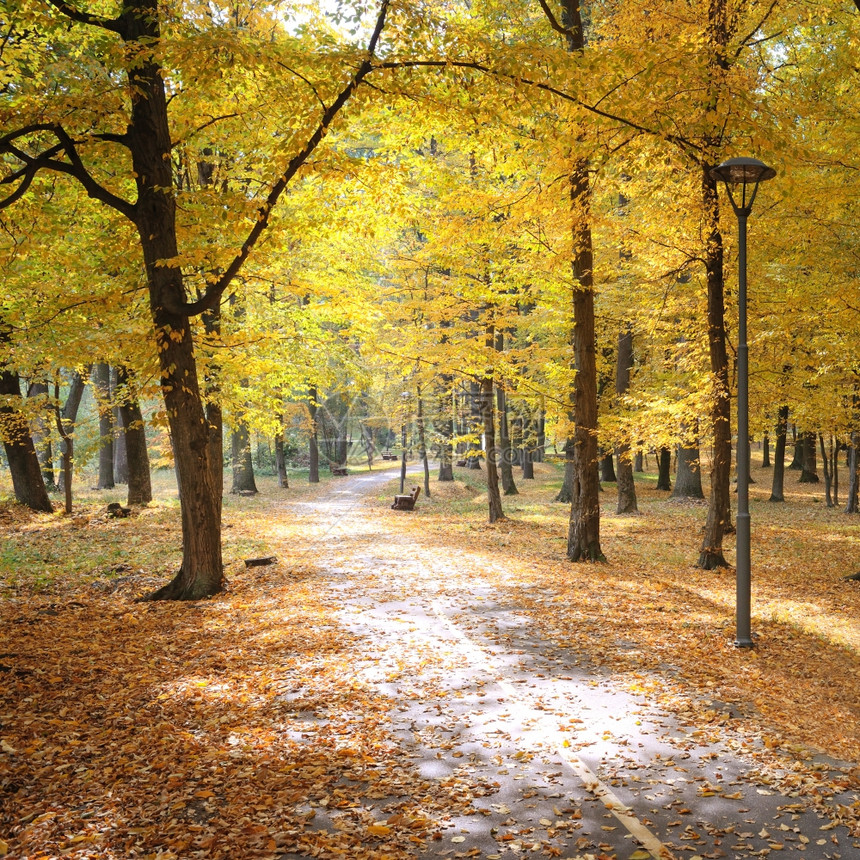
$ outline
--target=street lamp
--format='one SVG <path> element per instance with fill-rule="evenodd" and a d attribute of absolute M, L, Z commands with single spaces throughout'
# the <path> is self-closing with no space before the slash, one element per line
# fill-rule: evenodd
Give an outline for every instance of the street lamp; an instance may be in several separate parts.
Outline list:
<path fill-rule="evenodd" d="M 711 178 L 725 182 L 730 202 L 738 220 L 739 242 L 738 246 L 739 266 L 738 378 L 738 416 L 737 471 L 738 486 L 736 588 L 736 648 L 753 648 L 750 628 L 751 594 L 749 487 L 749 432 L 747 316 L 747 223 L 760 183 L 774 178 L 776 170 L 753 158 L 740 157 L 727 160 L 710 170 Z"/>

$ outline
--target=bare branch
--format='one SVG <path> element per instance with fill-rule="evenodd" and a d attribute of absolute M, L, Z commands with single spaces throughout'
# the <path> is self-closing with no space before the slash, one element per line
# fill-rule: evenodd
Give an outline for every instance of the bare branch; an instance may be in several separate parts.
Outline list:
<path fill-rule="evenodd" d="M 538 1 L 548 20 L 552 29 L 559 33 L 567 38 L 575 38 L 577 34 L 573 29 L 562 25 L 558 20 L 550 8 L 546 0 L 538 0 Z"/>
<path fill-rule="evenodd" d="M 201 299 L 168 310 L 188 315 L 196 315 L 217 306 L 224 292 L 241 269 L 258 240 L 268 226 L 272 210 L 296 173 L 304 165 L 328 132 L 329 126 L 363 81 L 375 68 L 372 63 L 373 56 L 384 28 L 390 0 L 382 0 L 375 26 L 367 47 L 366 57 L 347 84 L 324 111 L 316 129 L 301 149 L 289 162 L 280 178 L 275 183 L 258 211 L 257 221 L 250 231 L 239 252 L 218 280 L 208 288 Z"/>
<path fill-rule="evenodd" d="M 58 10 L 69 18 L 79 23 L 97 27 L 120 34 L 120 24 L 118 19 L 108 19 L 82 11 L 73 6 L 64 0 L 48 0 L 48 2 Z"/>

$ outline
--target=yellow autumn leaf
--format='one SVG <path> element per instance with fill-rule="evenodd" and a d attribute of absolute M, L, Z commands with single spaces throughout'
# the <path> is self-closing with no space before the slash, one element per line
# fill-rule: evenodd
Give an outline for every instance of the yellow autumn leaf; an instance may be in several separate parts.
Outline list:
<path fill-rule="evenodd" d="M 383 824 L 371 824 L 367 829 L 370 834 L 377 836 L 389 836 L 392 832 L 392 828 Z"/>

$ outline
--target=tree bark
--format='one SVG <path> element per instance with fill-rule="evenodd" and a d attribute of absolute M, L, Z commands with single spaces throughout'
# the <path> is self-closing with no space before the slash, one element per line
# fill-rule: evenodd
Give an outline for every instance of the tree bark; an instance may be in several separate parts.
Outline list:
<path fill-rule="evenodd" d="M 74 371 L 70 380 L 68 394 L 60 416 L 65 430 L 68 436 L 72 441 L 79 408 L 85 388 L 86 382 L 90 375 L 90 368 L 86 368 L 84 374 Z M 73 473 L 73 454 L 71 450 L 66 457 L 66 441 L 61 438 L 60 447 L 60 452 L 63 459 L 63 469 L 60 473 L 58 483 L 58 491 L 65 495 L 71 492 L 70 486 Z M 69 488 L 67 491 L 67 473 L 66 464 L 68 464 L 68 480 Z"/>
<path fill-rule="evenodd" d="M 309 436 L 309 483 L 319 483 L 319 456 L 317 412 L 318 414 L 317 390 L 316 386 L 310 387 L 308 406 L 309 411 L 311 428 Z"/>
<path fill-rule="evenodd" d="M 480 390 L 480 402 L 486 451 L 487 484 L 488 488 L 488 519 L 491 524 L 504 518 L 499 484 L 498 465 L 499 452 L 496 444 L 496 440 L 493 403 L 494 399 L 493 385 L 493 377 L 489 375 L 482 378 Z M 490 346 L 493 340 L 489 340 Z"/>
<path fill-rule="evenodd" d="M 816 440 L 815 433 L 809 431 L 805 431 L 800 435 L 801 447 L 801 457 L 802 469 L 799 483 L 818 483 L 820 479 L 817 473 L 816 452 Z"/>
<path fill-rule="evenodd" d="M 434 423 L 440 437 L 439 448 L 439 463 L 438 482 L 450 482 L 454 480 L 453 465 L 453 446 L 455 398 L 452 379 L 448 376 L 443 375 L 438 393 L 437 419 Z"/>
<path fill-rule="evenodd" d="M 231 434 L 232 472 L 232 481 L 231 494 L 258 494 L 256 485 L 252 458 L 250 433 L 247 424 L 243 418 L 239 418 Z"/>
<path fill-rule="evenodd" d="M 575 431 L 572 456 L 574 472 L 567 549 L 567 557 L 572 561 L 606 561 L 600 543 L 599 483 L 598 478 L 596 337 L 595 332 L 592 239 L 590 221 L 590 183 L 587 160 L 581 158 L 574 166 L 570 180 L 570 191 L 573 214 L 572 245 L 572 271 L 573 279 L 572 304 L 574 324 L 573 349 L 575 367 L 574 398 Z M 575 7 L 577 19 L 579 12 L 578 2 L 568 0 L 567 6 Z M 582 33 L 580 21 L 577 31 L 581 41 Z"/>
<path fill-rule="evenodd" d="M 671 491 L 672 487 L 671 482 L 671 450 L 667 447 L 660 447 L 658 454 L 658 479 L 656 487 L 657 490 Z"/>
<path fill-rule="evenodd" d="M 419 457 L 423 465 L 424 479 L 424 493 L 427 498 L 431 497 L 429 462 L 426 441 L 422 394 L 420 386 L 417 387 L 416 427 L 418 435 Z"/>
<path fill-rule="evenodd" d="M 712 399 L 712 412 L 713 454 L 711 468 L 711 484 L 708 514 L 697 567 L 708 570 L 729 566 L 723 554 L 723 538 L 730 526 L 731 434 L 731 409 L 728 380 L 728 359 L 726 341 L 724 295 L 724 265 L 722 236 L 719 227 L 719 206 L 716 183 L 709 173 L 709 165 L 704 165 L 701 176 L 703 207 L 709 230 L 705 258 L 708 299 L 707 306 L 708 338 L 713 390 Z"/>
<path fill-rule="evenodd" d="M 834 506 L 831 490 L 832 486 L 830 463 L 825 445 L 823 434 L 818 435 L 822 457 L 822 463 L 825 479 L 825 493 L 826 505 L 829 509 Z"/>
<path fill-rule="evenodd" d="M 770 456 L 770 438 L 769 434 L 766 430 L 763 435 L 762 444 L 762 468 L 771 468 L 772 464 Z"/>
<path fill-rule="evenodd" d="M 617 483 L 617 477 L 614 465 L 613 452 L 610 451 L 605 453 L 600 459 L 599 466 L 600 481 L 604 483 Z"/>
<path fill-rule="evenodd" d="M 56 483 L 54 469 L 52 447 L 48 421 L 40 414 L 34 421 L 32 425 L 32 432 L 33 442 L 36 449 L 40 464 L 46 489 L 50 492 L 56 489 Z M 27 399 L 40 397 L 44 400 L 42 405 L 47 406 L 49 391 L 47 383 L 43 382 L 33 382 L 28 386 Z"/>
<path fill-rule="evenodd" d="M 769 501 L 776 502 L 784 502 L 785 455 L 787 439 L 787 427 L 789 410 L 788 405 L 780 406 L 778 411 L 772 482 L 772 490 Z"/>
<path fill-rule="evenodd" d="M 616 447 L 617 466 L 617 513 L 638 513 L 638 508 L 631 453 L 629 443 L 623 442 Z M 618 337 L 616 360 L 616 377 L 615 381 L 616 395 L 620 397 L 626 394 L 630 387 L 631 372 L 634 364 L 633 341 L 632 330 L 628 324 Z"/>
<path fill-rule="evenodd" d="M 274 439 L 276 466 L 278 477 L 278 486 L 281 488 L 289 488 L 288 474 L 287 469 L 283 431 Z"/>
<path fill-rule="evenodd" d="M 99 420 L 99 434 L 100 438 L 98 483 L 96 489 L 100 490 L 111 489 L 115 488 L 115 482 L 113 469 L 114 455 L 114 437 L 113 408 L 110 395 L 110 369 L 108 363 L 100 362 L 93 366 L 92 375 L 96 398 Z"/>
<path fill-rule="evenodd" d="M 688 435 L 687 428 L 683 428 L 684 436 L 690 440 L 678 446 L 676 461 L 676 478 L 675 487 L 670 496 L 671 499 L 703 499 L 704 495 L 701 481 L 700 454 L 698 432 L 698 420 L 691 426 L 692 433 Z"/>
<path fill-rule="evenodd" d="M 852 431 L 848 451 L 848 462 L 849 482 L 847 492 L 846 506 L 844 510 L 845 513 L 858 513 L 860 510 L 860 505 L 858 505 L 858 486 L 860 486 L 860 456 L 858 456 L 858 449 L 860 449 L 860 433 L 857 431 Z"/>
<path fill-rule="evenodd" d="M 5 451 L 10 470 L 16 500 L 34 511 L 49 512 L 53 510 L 43 478 L 41 468 L 30 430 L 29 424 L 24 414 L 12 404 L 21 399 L 20 380 L 17 372 L 11 371 L 4 365 L 0 365 L 0 395 L 11 396 L 12 402 L 0 407 L 0 423 Z M 9 335 L 0 330 L 0 346 L 9 342 Z"/>
<path fill-rule="evenodd" d="M 124 429 L 125 442 L 128 470 L 128 505 L 148 505 L 152 500 L 150 465 L 146 441 L 145 425 L 137 396 L 129 387 L 130 380 L 127 368 L 118 365 L 116 378 L 117 384 L 118 404 Z"/>
<path fill-rule="evenodd" d="M 111 365 L 110 370 L 110 398 L 112 406 L 112 416 L 114 428 L 113 441 L 113 471 L 115 483 L 128 484 L 129 480 L 128 468 L 129 470 L 125 428 L 121 410 L 117 398 L 117 391 L 119 384 L 119 366 Z"/>

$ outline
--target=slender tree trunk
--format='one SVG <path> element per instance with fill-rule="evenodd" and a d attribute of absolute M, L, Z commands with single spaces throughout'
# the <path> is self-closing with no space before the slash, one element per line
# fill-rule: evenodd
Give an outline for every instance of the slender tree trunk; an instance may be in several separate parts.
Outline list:
<path fill-rule="evenodd" d="M 59 384 L 55 383 L 55 391 L 54 402 L 56 425 L 62 444 L 62 473 L 64 477 L 64 513 L 70 516 L 73 510 L 72 479 L 72 465 L 74 449 L 74 439 L 69 430 L 64 423 L 59 405 Z"/>
<path fill-rule="evenodd" d="M 138 398 L 130 388 L 128 369 L 122 366 L 117 366 L 116 386 L 118 404 L 124 429 L 126 455 L 128 470 L 128 505 L 148 505 L 152 500 L 150 465 L 146 441 L 145 426 Z"/>
<path fill-rule="evenodd" d="M 32 433 L 33 441 L 39 459 L 45 485 L 48 492 L 56 490 L 56 483 L 54 471 L 52 447 L 48 422 L 40 413 L 32 423 Z M 43 404 L 47 406 L 49 391 L 47 383 L 43 382 L 31 382 L 27 393 L 28 399 L 42 398 Z"/>
<path fill-rule="evenodd" d="M 667 447 L 660 447 L 658 454 L 658 479 L 656 487 L 657 490 L 671 491 L 672 487 L 671 482 L 671 450 Z"/>
<path fill-rule="evenodd" d="M 835 437 L 831 435 L 831 455 L 833 486 L 833 503 L 834 507 L 839 507 L 839 469 L 838 462 L 839 444 Z"/>
<path fill-rule="evenodd" d="M 0 406 L 0 425 L 3 429 L 4 448 L 9 466 L 16 500 L 35 511 L 49 512 L 53 510 L 43 479 L 41 468 L 26 417 L 14 404 L 21 401 L 20 379 L 17 373 L 0 364 L 0 395 L 6 395 L 9 399 L 5 405 Z M 0 329 L 0 345 L 5 346 L 9 339 L 8 333 Z"/>
<path fill-rule="evenodd" d="M 793 433 L 794 437 L 793 442 L 794 448 L 792 461 L 787 468 L 793 471 L 802 471 L 803 467 L 803 433 L 798 435 L 796 425 L 793 425 Z"/>
<path fill-rule="evenodd" d="M 539 409 L 537 423 L 537 446 L 534 455 L 534 462 L 544 462 L 546 450 L 546 434 L 545 430 L 546 424 L 546 418 L 545 397 L 541 394 L 539 402 Z"/>
<path fill-rule="evenodd" d="M 308 406 L 309 411 L 311 428 L 309 436 L 309 483 L 319 483 L 319 456 L 317 412 L 318 414 L 317 388 L 314 386 L 310 388 Z"/>
<path fill-rule="evenodd" d="M 430 475 L 428 453 L 426 443 L 424 414 L 423 411 L 423 400 L 420 386 L 417 387 L 417 400 L 416 427 L 418 435 L 419 453 L 419 457 L 423 465 L 424 479 L 424 493 L 427 498 L 431 497 L 430 482 Z"/>
<path fill-rule="evenodd" d="M 787 439 L 787 423 L 789 410 L 788 406 L 781 406 L 778 411 L 774 457 L 774 461 L 772 481 L 772 491 L 769 501 L 776 502 L 784 502 L 785 455 Z"/>
<path fill-rule="evenodd" d="M 497 404 L 497 410 L 499 418 L 499 433 L 500 467 L 502 492 L 506 496 L 519 494 L 513 476 L 513 466 L 511 450 L 511 443 L 509 431 L 507 397 L 503 384 L 498 384 L 496 392 Z M 495 347 L 498 352 L 504 352 L 504 331 L 498 331 L 496 338 Z"/>
<path fill-rule="evenodd" d="M 491 524 L 504 518 L 499 484 L 498 465 L 499 452 L 496 444 L 496 440 L 493 403 L 494 399 L 493 384 L 493 377 L 488 375 L 481 380 L 480 401 L 486 450 L 487 481 L 488 491 L 488 519 Z M 488 337 L 488 345 L 492 346 L 492 328 Z"/>
<path fill-rule="evenodd" d="M 468 392 L 469 414 L 469 433 L 472 437 L 480 436 L 483 424 L 482 391 L 480 382 L 471 381 Z M 480 452 L 481 448 L 480 442 L 473 440 L 468 443 L 467 459 L 466 468 L 474 470 L 480 470 L 481 466 Z"/>
<path fill-rule="evenodd" d="M 711 484 L 708 514 L 697 567 L 708 570 L 729 566 L 723 555 L 723 537 L 730 527 L 731 435 L 731 415 L 728 379 L 728 359 L 726 341 L 724 297 L 724 266 L 722 237 L 719 227 L 719 207 L 716 182 L 710 175 L 707 164 L 702 170 L 703 209 L 706 214 L 709 230 L 705 256 L 708 297 L 707 310 L 709 350 L 713 383 L 712 412 L 713 454 L 711 468 Z"/>
<path fill-rule="evenodd" d="M 69 439 L 73 442 L 77 415 L 86 385 L 86 381 L 90 376 L 90 368 L 87 368 L 83 374 L 77 371 L 73 371 L 69 384 L 69 389 L 66 401 L 61 411 L 61 419 Z M 58 491 L 66 495 L 72 493 L 70 485 L 67 492 L 66 482 L 67 478 L 66 465 L 67 460 L 69 467 L 68 476 L 70 483 L 73 475 L 73 450 L 66 459 L 66 442 L 61 437 L 60 448 L 60 453 L 63 460 L 63 468 L 59 475 L 58 486 Z"/>
<path fill-rule="evenodd" d="M 825 479 L 825 494 L 827 507 L 830 508 L 834 506 L 831 491 L 832 484 L 830 464 L 828 458 L 828 454 L 822 433 L 818 435 L 822 457 L 822 463 Z"/>
<path fill-rule="evenodd" d="M 860 485 L 860 456 L 858 456 L 858 448 L 860 448 L 860 433 L 857 431 L 852 431 L 848 451 L 848 460 L 849 482 L 847 493 L 846 506 L 844 510 L 845 513 L 858 513 L 860 506 L 858 506 L 858 485 Z"/>
<path fill-rule="evenodd" d="M 111 365 L 110 370 L 110 399 L 112 406 L 112 418 L 115 431 L 113 435 L 113 467 L 114 479 L 116 483 L 125 484 L 129 483 L 125 427 L 117 396 L 117 391 L 119 384 L 119 366 Z"/>
<path fill-rule="evenodd" d="M 617 480 L 617 513 L 637 513 L 638 509 L 630 444 L 623 442 L 616 447 L 616 454 L 618 463 Z M 619 398 L 626 394 L 630 387 L 630 379 L 634 361 L 632 328 L 628 325 L 618 336 L 615 385 L 616 393 Z"/>
<path fill-rule="evenodd" d="M 278 477 L 278 486 L 281 488 L 289 488 L 288 475 L 286 461 L 283 431 L 274 439 L 275 449 L 276 466 Z"/>
<path fill-rule="evenodd" d="M 771 468 L 772 466 L 770 455 L 770 438 L 769 434 L 766 430 L 763 435 L 762 444 L 762 468 Z"/>
<path fill-rule="evenodd" d="M 438 395 L 438 423 L 434 422 L 440 437 L 439 450 L 439 465 L 438 482 L 449 482 L 454 481 L 453 464 L 454 411 L 456 406 L 452 380 L 449 376 L 443 375 Z"/>
<path fill-rule="evenodd" d="M 114 456 L 114 435 L 113 412 L 110 394 L 110 366 L 102 361 L 94 365 L 92 373 L 99 418 L 99 434 L 100 438 L 99 457 L 98 490 L 113 489 L 115 485 L 113 468 Z"/>

